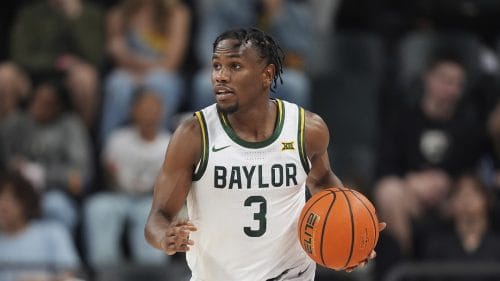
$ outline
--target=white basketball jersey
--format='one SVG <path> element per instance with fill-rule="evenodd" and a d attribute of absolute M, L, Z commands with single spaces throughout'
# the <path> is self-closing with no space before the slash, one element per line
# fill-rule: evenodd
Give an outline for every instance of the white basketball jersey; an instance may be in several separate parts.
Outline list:
<path fill-rule="evenodd" d="M 310 281 L 314 280 L 315 264 L 303 251 L 298 240 L 297 221 L 305 201 L 305 183 L 310 163 L 305 155 L 303 142 L 304 124 L 304 110 L 296 105 L 276 99 L 278 109 L 275 130 L 269 138 L 261 142 L 248 142 L 239 138 L 232 129 L 225 115 L 218 112 L 215 104 L 195 113 L 202 129 L 203 146 L 201 160 L 193 177 L 193 185 L 187 197 L 187 203 L 189 218 L 199 230 L 190 234 L 195 244 L 187 254 L 188 265 L 192 271 L 192 281 L 236 281 L 297 280 Z"/>

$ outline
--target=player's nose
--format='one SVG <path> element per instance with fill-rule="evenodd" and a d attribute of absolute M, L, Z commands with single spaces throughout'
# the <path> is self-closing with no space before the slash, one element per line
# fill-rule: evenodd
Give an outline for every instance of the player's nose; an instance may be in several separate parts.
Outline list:
<path fill-rule="evenodd" d="M 225 67 L 221 67 L 219 70 L 215 71 L 214 75 L 215 79 L 218 83 L 223 83 L 228 82 L 230 78 L 229 73 L 226 69 Z"/>

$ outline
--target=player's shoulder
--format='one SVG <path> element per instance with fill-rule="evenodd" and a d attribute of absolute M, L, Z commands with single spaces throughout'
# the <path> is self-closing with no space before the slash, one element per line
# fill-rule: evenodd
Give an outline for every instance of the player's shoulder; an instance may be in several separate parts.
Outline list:
<path fill-rule="evenodd" d="M 305 110 L 305 129 L 307 134 L 307 130 L 308 131 L 312 133 L 328 133 L 328 127 L 326 123 L 322 117 L 318 114 L 311 111 Z"/>
<path fill-rule="evenodd" d="M 304 111 L 304 118 L 305 122 L 304 127 L 306 137 L 307 139 L 307 135 L 313 135 L 309 138 L 314 138 L 320 136 L 324 134 L 328 137 L 328 131 L 329 133 L 328 127 L 326 123 L 322 117 L 318 114 L 314 112 L 308 110 L 304 108 L 299 105 L 285 100 L 281 100 L 285 105 L 289 103 L 289 106 L 297 106 L 299 109 Z"/>
<path fill-rule="evenodd" d="M 200 121 L 196 116 L 190 116 L 183 119 L 176 128 L 171 137 L 168 145 L 166 157 L 169 159 L 176 159 L 170 161 L 176 161 L 180 166 L 183 163 L 188 163 L 185 165 L 195 165 L 200 159 L 202 143 L 202 131 Z"/>
<path fill-rule="evenodd" d="M 195 137 L 200 135 L 200 130 L 201 126 L 199 117 L 195 114 L 192 115 L 183 119 L 176 128 L 173 134 L 175 136 L 188 136 Z"/>
<path fill-rule="evenodd" d="M 310 158 L 315 154 L 323 152 L 328 146 L 330 138 L 329 130 L 327 124 L 320 115 L 310 111 L 305 111 L 305 128 L 304 130 L 306 150 L 308 155 Z"/>

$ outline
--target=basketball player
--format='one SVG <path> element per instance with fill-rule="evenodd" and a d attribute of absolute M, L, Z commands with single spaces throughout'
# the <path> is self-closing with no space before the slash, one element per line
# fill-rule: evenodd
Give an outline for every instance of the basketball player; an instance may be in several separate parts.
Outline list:
<path fill-rule="evenodd" d="M 342 186 L 341 182 L 331 170 L 327 152 L 329 140 L 328 128 L 322 119 L 317 115 L 285 101 L 270 98 L 270 92 L 274 89 L 282 71 L 283 51 L 270 36 L 259 30 L 252 28 L 229 30 L 217 37 L 213 45 L 212 70 L 212 81 L 216 104 L 195 113 L 194 117 L 181 124 L 171 139 L 162 169 L 157 179 L 152 207 L 145 230 L 146 238 L 151 245 L 171 255 L 177 252 L 186 252 L 188 264 L 192 272 L 192 281 L 249 280 L 314 280 L 315 264 L 303 251 L 298 240 L 297 221 L 305 201 L 305 185 L 313 194 L 324 187 Z M 187 198 L 188 219 L 178 217 L 179 212 Z"/>

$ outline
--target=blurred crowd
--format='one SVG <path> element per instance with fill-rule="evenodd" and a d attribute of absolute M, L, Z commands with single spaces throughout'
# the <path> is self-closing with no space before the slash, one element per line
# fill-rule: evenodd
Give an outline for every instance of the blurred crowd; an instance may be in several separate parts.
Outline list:
<path fill-rule="evenodd" d="M 493 0 L 348 0 L 42 0 L 2 1 L 0 14 L 0 125 L 0 281 L 71 280 L 105 280 L 103 271 L 123 264 L 172 268 L 171 280 L 187 280 L 188 272 L 173 268 L 182 263 L 182 257 L 169 257 L 147 245 L 143 237 L 143 229 L 151 202 L 153 185 L 171 135 L 180 120 L 213 102 L 210 80 L 212 43 L 218 33 L 233 27 L 254 26 L 273 34 L 285 52 L 283 82 L 271 94 L 275 97 L 291 101 L 320 114 L 330 127 L 332 139 L 330 150 L 333 168 L 346 185 L 359 189 L 370 197 L 376 206 L 380 220 L 388 223 L 377 246 L 378 258 L 368 267 L 348 276 L 320 269 L 316 280 L 330 280 L 334 275 L 341 280 L 382 280 L 400 263 L 438 260 L 500 262 L 500 207 L 495 202 L 500 196 L 500 23 L 500 2 Z"/>

